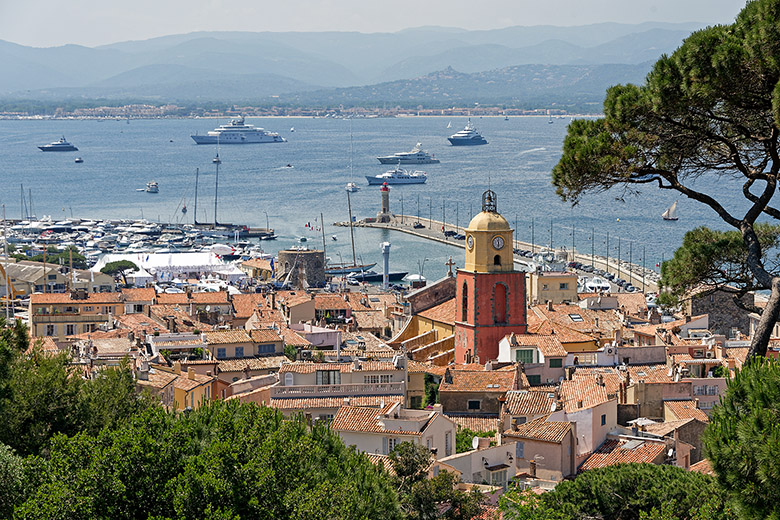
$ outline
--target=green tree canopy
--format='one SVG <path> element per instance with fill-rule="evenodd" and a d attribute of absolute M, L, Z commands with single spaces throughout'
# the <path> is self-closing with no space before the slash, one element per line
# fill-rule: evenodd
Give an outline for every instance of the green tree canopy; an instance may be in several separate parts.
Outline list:
<path fill-rule="evenodd" d="M 710 27 L 693 33 L 673 54 L 659 59 L 642 85 L 618 85 L 608 90 L 604 104 L 604 118 L 572 121 L 564 142 L 562 158 L 553 170 L 553 183 L 562 199 L 576 203 L 583 195 L 618 187 L 631 194 L 641 186 L 654 185 L 663 190 L 672 190 L 710 207 L 723 222 L 740 233 L 747 253 L 745 263 L 758 285 L 773 290 L 751 344 L 751 355 L 764 355 L 774 323 L 780 315 L 780 278 L 763 264 L 762 247 L 754 225 L 761 214 L 778 220 L 780 212 L 772 203 L 777 192 L 780 163 L 778 144 L 780 137 L 780 0 L 757 0 L 748 2 L 733 24 Z M 730 210 L 715 196 L 698 190 L 695 181 L 705 175 L 725 179 L 735 179 L 741 183 L 746 210 Z"/>
<path fill-rule="evenodd" d="M 723 488 L 729 492 L 741 518 L 745 519 L 762 518 L 780 518 L 780 490 L 777 485 L 780 474 L 780 375 L 780 363 L 776 360 L 757 359 L 735 374 L 734 378 L 728 381 L 728 389 L 719 406 L 715 407 L 710 424 L 703 437 L 705 452 L 713 467 Z"/>
<path fill-rule="evenodd" d="M 674 466 L 646 464 L 620 464 L 584 472 L 572 481 L 563 481 L 552 491 L 539 495 L 529 491 L 513 490 L 501 496 L 500 507 L 507 520 L 571 520 L 589 518 L 600 518 L 614 520 L 638 520 L 647 518 L 686 519 L 729 519 L 734 518 L 725 500 L 725 494 L 713 477 Z M 663 512 L 672 513 L 673 516 L 663 516 Z"/>
<path fill-rule="evenodd" d="M 128 272 L 135 272 L 139 270 L 139 267 L 134 263 L 128 260 L 118 260 L 120 261 L 109 262 L 99 270 L 103 273 L 114 276 L 121 275 L 123 280 L 123 284 L 127 285 L 126 276 Z"/>
<path fill-rule="evenodd" d="M 682 245 L 675 253 L 673 258 L 662 265 L 661 285 L 664 289 L 659 296 L 659 303 L 670 306 L 676 306 L 694 290 L 703 286 L 709 289 L 717 289 L 732 294 L 736 304 L 745 307 L 740 298 L 749 292 L 763 288 L 747 265 L 748 251 L 741 234 L 737 231 L 717 231 L 702 226 L 685 234 Z M 763 254 L 762 263 L 772 271 L 780 270 L 780 266 L 777 249 L 780 244 L 780 225 L 757 223 L 755 229 Z M 759 309 L 749 308 L 753 313 Z"/>

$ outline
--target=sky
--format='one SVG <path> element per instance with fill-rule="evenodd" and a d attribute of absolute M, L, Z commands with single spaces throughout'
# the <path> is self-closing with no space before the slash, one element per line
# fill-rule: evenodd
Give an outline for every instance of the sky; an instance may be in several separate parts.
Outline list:
<path fill-rule="evenodd" d="M 142 40 L 159 36 L 200 31 L 330 31 L 395 32 L 406 28 L 424 26 L 444 26 L 475 30 L 502 28 L 511 26 L 548 25 L 570 26 L 606 22 L 639 23 L 648 21 L 677 22 L 730 23 L 745 4 L 745 0 L 115 0 L 0 0 L 0 39 L 24 45 L 43 47 L 71 44 L 92 46 L 130 40 Z"/>

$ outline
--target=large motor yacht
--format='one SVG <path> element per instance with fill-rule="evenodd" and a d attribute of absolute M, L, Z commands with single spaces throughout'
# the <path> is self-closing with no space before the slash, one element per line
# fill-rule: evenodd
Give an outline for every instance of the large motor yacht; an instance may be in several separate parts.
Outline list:
<path fill-rule="evenodd" d="M 430 164 L 439 163 L 440 161 L 431 154 L 423 150 L 421 143 L 417 143 L 415 147 L 410 152 L 399 152 L 392 155 L 377 157 L 381 164 Z"/>
<path fill-rule="evenodd" d="M 256 127 L 250 124 L 245 124 L 243 116 L 206 133 L 208 135 L 191 135 L 192 139 L 198 144 L 243 144 L 266 143 L 284 142 L 287 141 L 277 133 L 267 131 L 262 128 Z"/>
<path fill-rule="evenodd" d="M 376 176 L 366 176 L 369 185 L 381 185 L 385 183 L 389 185 L 408 184 L 421 184 L 427 182 L 427 173 L 419 170 L 411 172 L 398 167 Z"/>
<path fill-rule="evenodd" d="M 38 148 L 43 151 L 47 152 L 52 151 L 78 151 L 78 148 L 67 141 L 63 135 L 59 140 L 46 145 L 40 146 Z"/>
<path fill-rule="evenodd" d="M 452 135 L 448 139 L 453 146 L 483 145 L 488 143 L 486 139 L 482 136 L 472 124 L 469 117 L 466 127 L 462 130 Z"/>

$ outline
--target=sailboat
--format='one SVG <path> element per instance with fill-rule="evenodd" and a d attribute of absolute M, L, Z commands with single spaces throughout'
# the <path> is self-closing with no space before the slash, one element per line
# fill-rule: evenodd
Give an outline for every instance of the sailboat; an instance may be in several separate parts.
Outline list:
<path fill-rule="evenodd" d="M 347 190 L 350 235 L 353 260 L 352 264 L 328 264 L 325 270 L 326 275 L 344 275 L 349 273 L 366 271 L 376 266 L 376 263 L 359 265 L 357 265 L 354 241 L 353 219 L 352 215 L 351 204 L 350 191 Z"/>
<path fill-rule="evenodd" d="M 452 127 L 451 122 L 452 121 L 448 122 L 448 124 L 446 128 L 448 128 L 448 129 Z"/>
<path fill-rule="evenodd" d="M 665 211 L 661 215 L 664 220 L 674 221 L 678 221 L 677 210 L 677 201 L 674 201 L 672 205 Z"/>
<path fill-rule="evenodd" d="M 350 118 L 350 182 L 347 183 L 345 188 L 347 192 L 353 193 L 359 191 L 359 187 L 353 180 L 353 138 L 352 125 L 352 121 Z"/>

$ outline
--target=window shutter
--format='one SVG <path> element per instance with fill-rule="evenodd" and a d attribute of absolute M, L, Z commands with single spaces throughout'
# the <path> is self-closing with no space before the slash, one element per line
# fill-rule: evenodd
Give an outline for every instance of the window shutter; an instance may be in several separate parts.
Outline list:
<path fill-rule="evenodd" d="M 388 453 L 388 439 L 385 437 L 383 437 L 382 440 L 382 453 L 385 455 L 389 454 Z"/>

